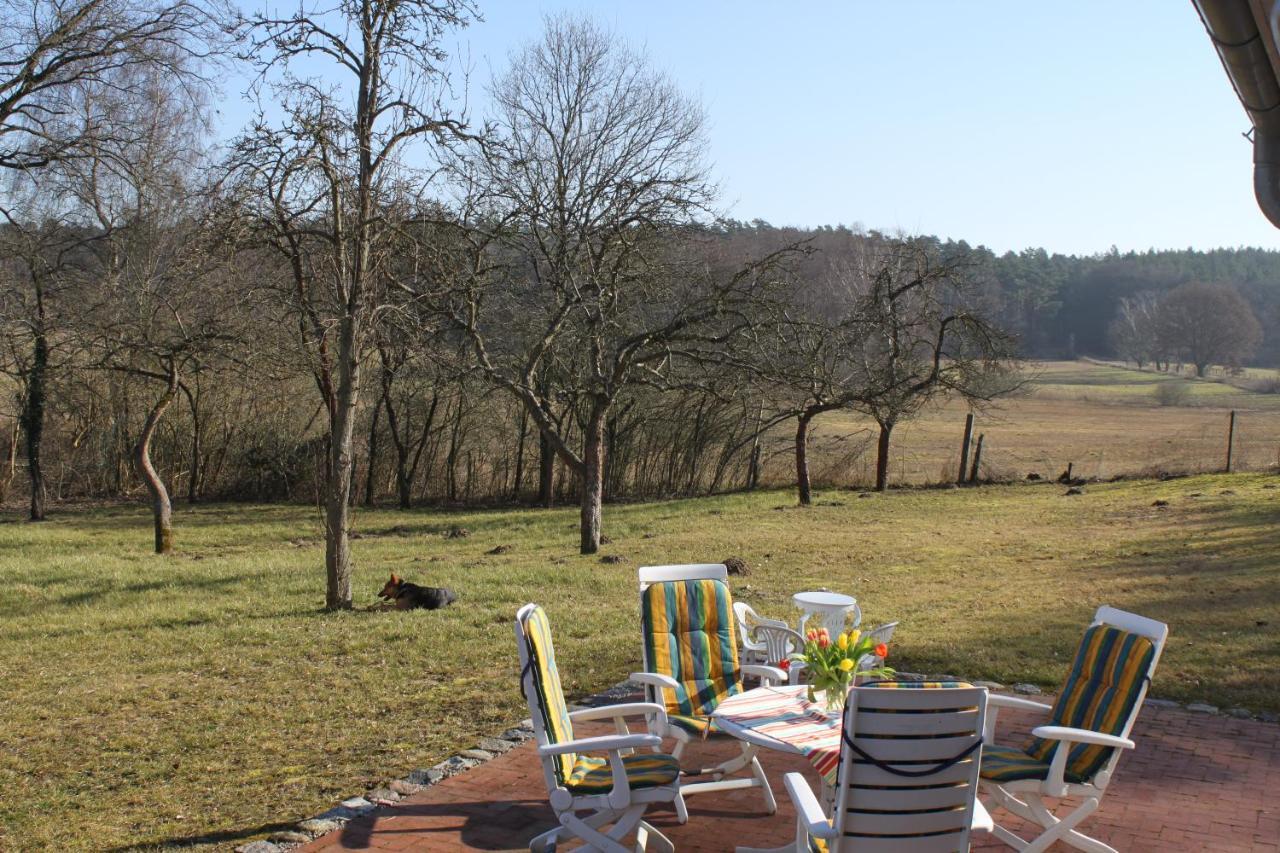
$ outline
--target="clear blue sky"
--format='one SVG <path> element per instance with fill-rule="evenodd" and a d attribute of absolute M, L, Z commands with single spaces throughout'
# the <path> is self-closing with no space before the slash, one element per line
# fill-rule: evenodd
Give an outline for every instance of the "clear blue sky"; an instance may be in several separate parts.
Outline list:
<path fill-rule="evenodd" d="M 1000 251 L 1037 245 L 1064 252 L 1253 245 L 1280 249 L 1280 234 L 1265 221 L 1252 198 L 1250 145 L 1239 135 L 1250 127 L 1191 3 L 1184 0 L 1075 0 L 1069 3 L 987 0 L 980 2 L 820 2 L 785 4 L 772 0 L 651 0 L 628 2 L 569 0 L 479 0 L 485 19 L 459 34 L 457 56 L 472 68 L 472 103 L 483 112 L 483 83 L 515 47 L 539 34 L 543 13 L 585 11 L 641 47 L 688 92 L 700 95 L 710 115 L 712 157 L 729 215 L 792 225 L 851 224 L 968 239 Z M 229 121 L 241 112 L 229 104 Z"/>

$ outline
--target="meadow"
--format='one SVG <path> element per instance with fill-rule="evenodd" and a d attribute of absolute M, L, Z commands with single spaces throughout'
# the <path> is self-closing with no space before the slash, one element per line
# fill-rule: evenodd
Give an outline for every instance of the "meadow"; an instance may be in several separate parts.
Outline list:
<path fill-rule="evenodd" d="M 444 611 L 323 613 L 322 521 L 315 507 L 218 504 L 176 507 L 177 554 L 153 555 L 146 509 L 122 505 L 59 508 L 46 524 L 23 524 L 16 509 L 0 525 L 0 773 L 0 849 L 127 850 L 185 845 L 221 850 L 307 817 L 368 786 L 432 764 L 527 715 L 518 687 L 511 621 L 521 603 L 537 600 L 550 612 L 565 689 L 577 697 L 611 685 L 640 664 L 635 568 L 642 564 L 744 558 L 751 572 L 734 580 L 734 594 L 767 615 L 795 617 L 790 594 L 826 586 L 857 595 L 870 624 L 901 620 L 890 662 L 904 670 L 1054 686 L 1061 680 L 1083 625 L 1102 602 L 1170 622 L 1173 636 L 1152 691 L 1158 697 L 1280 711 L 1280 575 L 1280 479 L 1273 471 L 1094 483 L 1074 497 L 1049 481 L 959 489 L 900 489 L 877 495 L 828 487 L 804 510 L 787 489 L 605 508 L 606 556 L 578 556 L 575 509 L 359 511 L 356 517 L 357 603 L 368 607 L 390 571 L 459 592 L 460 603 Z M 1075 399 L 1055 400 L 1048 386 L 1073 387 L 1065 367 L 1029 396 L 1007 403 L 999 431 L 985 415 L 988 437 L 1024 431 L 1046 449 L 1017 452 L 1062 460 L 1074 442 L 1121 442 L 1107 422 L 1166 428 L 1163 421 L 1221 414 L 1216 405 L 1152 409 L 1124 381 L 1079 384 Z M 944 409 L 904 432 L 904 447 L 937 424 L 937 448 L 916 444 L 926 471 L 958 437 L 959 419 Z M 1257 394 L 1256 423 L 1278 420 L 1267 396 Z"/>
<path fill-rule="evenodd" d="M 1220 471 L 1224 468 L 1229 412 L 1238 412 L 1233 470 L 1271 470 L 1280 464 L 1280 395 L 1244 389 L 1212 379 L 1167 375 L 1087 361 L 1036 362 L 1028 368 L 1028 383 L 1016 396 L 991 404 L 977 414 L 974 437 L 985 432 L 982 477 L 997 480 L 1023 480 L 1030 472 L 1052 480 L 1072 464 L 1075 477 L 1103 478 Z M 959 452 L 967 407 L 953 400 L 933 407 L 895 429 L 890 471 L 893 482 L 917 485 L 953 481 L 958 473 Z M 815 419 L 811 467 L 816 482 L 829 484 L 868 483 L 874 480 L 874 424 L 852 415 L 834 412 Z M 780 485 L 791 478 L 789 437 L 778 432 L 767 472 L 767 481 Z M 1157 388 L 1175 385 L 1177 405 L 1160 404 Z"/>

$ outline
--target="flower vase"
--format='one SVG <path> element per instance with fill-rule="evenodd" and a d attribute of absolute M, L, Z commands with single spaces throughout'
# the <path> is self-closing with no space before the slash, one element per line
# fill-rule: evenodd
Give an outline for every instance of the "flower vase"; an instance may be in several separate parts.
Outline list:
<path fill-rule="evenodd" d="M 808 690 L 808 700 L 817 703 L 817 693 L 821 691 L 826 711 L 831 713 L 842 712 L 845 706 L 850 684 L 849 679 L 829 676 L 815 678 Z"/>

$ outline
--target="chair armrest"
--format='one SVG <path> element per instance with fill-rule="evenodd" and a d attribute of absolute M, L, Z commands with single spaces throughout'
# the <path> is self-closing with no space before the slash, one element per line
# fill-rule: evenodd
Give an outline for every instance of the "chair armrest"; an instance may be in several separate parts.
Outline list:
<path fill-rule="evenodd" d="M 799 824 L 812 836 L 825 839 L 835 838 L 836 831 L 824 812 L 803 775 L 794 771 L 784 775 L 784 784 L 795 809 Z"/>
<path fill-rule="evenodd" d="M 619 720 L 629 717 L 643 717 L 656 723 L 659 730 L 665 730 L 667 723 L 667 716 L 664 708 L 654 703 L 626 703 L 582 709 L 568 713 L 570 720 L 575 722 L 606 719 Z"/>
<path fill-rule="evenodd" d="M 631 734 L 629 735 L 610 735 L 577 739 L 558 743 L 541 745 L 537 749 L 539 756 L 548 756 L 580 752 L 618 751 L 624 749 L 632 749 L 642 747 L 655 747 L 661 745 L 661 738 L 651 734 Z"/>
<path fill-rule="evenodd" d="M 1032 731 L 1032 735 L 1047 740 L 1053 740 L 1085 743 L 1116 748 L 1133 749 L 1136 745 L 1131 739 L 1076 728 L 1059 726 L 1039 726 Z"/>
<path fill-rule="evenodd" d="M 1026 710 L 1035 710 L 1050 713 L 1053 706 L 1017 697 L 994 693 L 990 693 L 988 699 L 988 707 L 1012 708 Z"/>
<path fill-rule="evenodd" d="M 740 666 L 740 673 L 746 675 L 752 675 L 760 678 L 762 685 L 779 684 L 787 683 L 788 676 L 784 671 L 776 667 L 756 664 L 746 664 Z"/>
<path fill-rule="evenodd" d="M 658 673 L 650 672 L 633 672 L 630 676 L 631 680 L 653 687 L 676 690 L 680 688 L 680 683 L 670 676 Z"/>
<path fill-rule="evenodd" d="M 1039 711 L 1044 714 L 1052 713 L 1052 706 L 1017 697 L 993 693 L 989 693 L 987 709 L 984 723 L 983 736 L 984 745 L 992 745 L 995 741 L 995 730 L 999 709 L 1003 707 L 1015 709 Z"/>

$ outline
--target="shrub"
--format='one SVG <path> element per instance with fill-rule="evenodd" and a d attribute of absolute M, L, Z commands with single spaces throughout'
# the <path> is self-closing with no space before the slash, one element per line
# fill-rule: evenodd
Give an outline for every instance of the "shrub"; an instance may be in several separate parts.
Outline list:
<path fill-rule="evenodd" d="M 1188 403 L 1190 396 L 1190 390 L 1186 382 L 1174 380 L 1158 383 L 1154 389 L 1154 395 L 1160 406 L 1182 406 Z"/>

